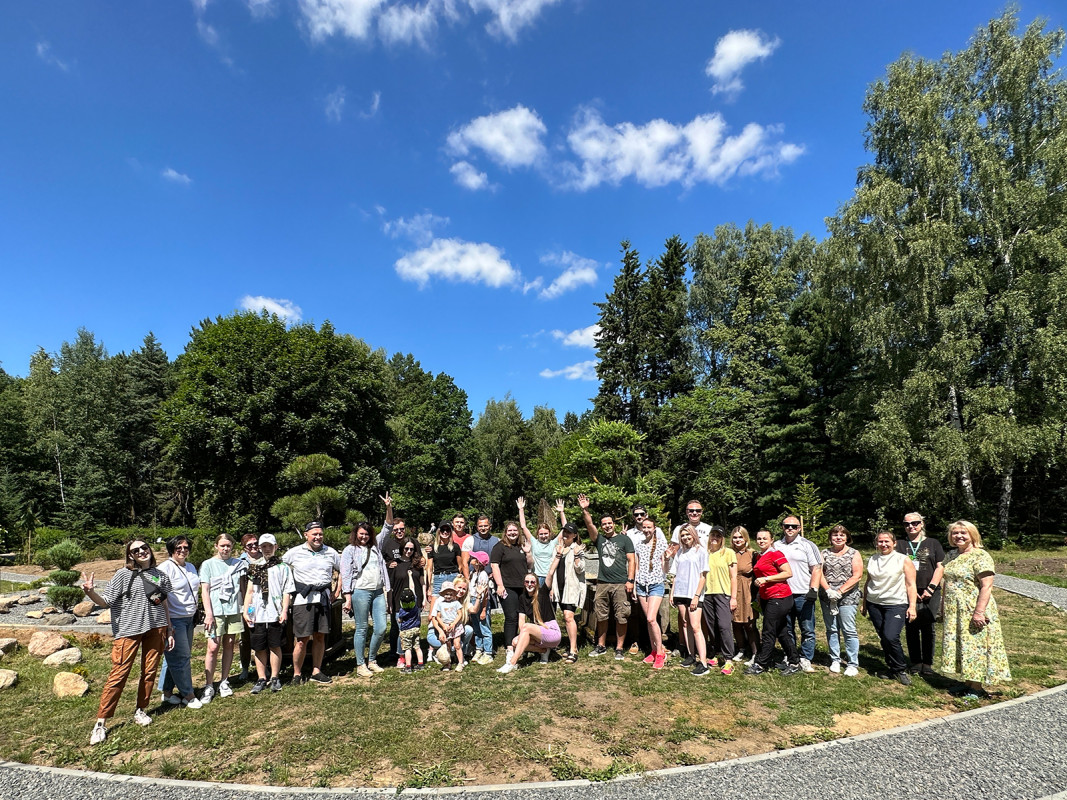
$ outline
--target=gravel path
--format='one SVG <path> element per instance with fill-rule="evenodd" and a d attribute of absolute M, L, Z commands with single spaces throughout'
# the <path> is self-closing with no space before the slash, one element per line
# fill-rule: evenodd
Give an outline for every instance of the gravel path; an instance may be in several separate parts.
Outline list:
<path fill-rule="evenodd" d="M 403 794 L 485 795 L 492 792 L 521 792 L 522 800 L 659 800 L 676 797 L 733 800 L 749 797 L 772 797 L 776 800 L 898 800 L 907 796 L 934 797 L 943 800 L 1067 800 L 1067 759 L 1062 748 L 1067 740 L 1067 684 L 1031 696 L 909 726 L 792 750 L 704 766 L 674 769 L 598 784 L 575 782 L 467 789 L 407 790 Z M 345 790 L 277 789 L 107 776 L 0 762 L 0 800 L 123 800 L 150 797 L 154 800 L 195 800 L 225 798 L 236 800 L 274 800 L 291 795 L 306 800 L 334 800 L 340 795 L 374 798 L 395 797 L 395 790 Z M 1066 607 L 1067 591 L 1024 580 L 997 576 L 997 587 Z"/>

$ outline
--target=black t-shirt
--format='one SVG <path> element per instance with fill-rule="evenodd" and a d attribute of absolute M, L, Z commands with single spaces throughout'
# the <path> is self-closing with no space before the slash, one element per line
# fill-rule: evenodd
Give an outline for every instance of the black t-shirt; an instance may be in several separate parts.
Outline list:
<path fill-rule="evenodd" d="M 458 565 L 461 553 L 461 546 L 451 542 L 450 546 L 440 546 L 439 542 L 435 542 L 434 546 L 430 551 L 428 556 L 433 562 L 433 568 L 434 574 L 459 573 Z"/>
<path fill-rule="evenodd" d="M 494 547 L 490 557 L 491 563 L 499 565 L 504 586 L 508 588 L 517 587 L 522 587 L 524 579 L 529 570 L 526 555 L 519 546 L 508 546 L 501 542 Z"/>
<path fill-rule="evenodd" d="M 922 593 L 930 582 L 937 565 L 944 562 L 945 554 L 941 544 L 937 539 L 927 536 L 921 540 L 916 548 L 906 537 L 896 542 L 895 550 L 918 562 L 916 566 L 916 584 L 917 592 Z"/>
<path fill-rule="evenodd" d="M 402 589 L 409 588 L 413 584 L 418 606 L 421 608 L 424 598 L 423 584 L 424 576 L 424 571 L 422 567 L 413 567 L 411 561 L 401 559 L 396 562 L 396 566 L 388 570 L 391 586 L 391 592 L 394 610 L 400 609 L 399 594 Z M 410 574 L 411 581 L 407 580 Z"/>
<path fill-rule="evenodd" d="M 401 560 L 402 555 L 402 549 L 407 542 L 413 541 L 405 537 L 399 540 L 391 533 L 385 537 L 381 543 L 381 550 L 384 560 L 387 565 L 392 562 Z M 415 542 L 417 548 L 420 546 Z"/>
<path fill-rule="evenodd" d="M 539 604 L 542 623 L 547 623 L 555 620 L 555 612 L 546 587 L 540 587 L 540 593 Z M 533 611 L 532 597 L 524 590 L 520 596 L 519 603 L 519 613 L 525 615 L 527 622 L 536 622 Z"/>

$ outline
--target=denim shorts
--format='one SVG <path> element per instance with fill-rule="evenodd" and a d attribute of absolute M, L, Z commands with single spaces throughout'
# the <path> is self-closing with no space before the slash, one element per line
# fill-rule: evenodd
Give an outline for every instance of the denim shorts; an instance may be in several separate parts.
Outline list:
<path fill-rule="evenodd" d="M 635 594 L 639 597 L 661 597 L 665 596 L 665 586 L 663 583 L 645 584 L 637 583 L 635 586 Z"/>

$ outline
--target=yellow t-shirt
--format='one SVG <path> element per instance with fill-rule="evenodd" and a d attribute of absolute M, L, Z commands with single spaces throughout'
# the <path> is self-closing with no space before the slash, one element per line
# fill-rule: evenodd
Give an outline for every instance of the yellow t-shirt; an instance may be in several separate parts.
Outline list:
<path fill-rule="evenodd" d="M 718 550 L 709 554 L 708 563 L 709 567 L 706 582 L 706 594 L 716 594 L 731 595 L 731 578 L 730 567 L 736 565 L 736 553 L 732 548 L 724 546 Z"/>

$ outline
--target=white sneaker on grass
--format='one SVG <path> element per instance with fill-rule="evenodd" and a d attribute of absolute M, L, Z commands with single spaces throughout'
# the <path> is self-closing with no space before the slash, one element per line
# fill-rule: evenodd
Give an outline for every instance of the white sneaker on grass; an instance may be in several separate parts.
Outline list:
<path fill-rule="evenodd" d="M 181 701 L 183 707 L 196 710 L 202 708 L 203 703 L 194 696 L 190 699 L 184 700 Z"/>
<path fill-rule="evenodd" d="M 137 724 L 143 727 L 147 727 L 152 723 L 152 719 L 148 715 L 143 709 L 139 708 L 135 712 L 133 718 Z"/>
<path fill-rule="evenodd" d="M 834 660 L 829 669 L 830 673 L 838 674 L 842 672 L 841 662 L 837 660 Z"/>
<path fill-rule="evenodd" d="M 210 703 L 215 696 L 214 684 L 209 684 L 204 689 L 201 696 L 201 701 L 202 705 L 206 705 Z"/>
<path fill-rule="evenodd" d="M 844 675 L 848 677 L 856 677 L 858 674 L 858 667 L 853 665 L 849 665 L 844 671 Z"/>
<path fill-rule="evenodd" d="M 507 662 L 501 667 L 496 670 L 499 673 L 503 674 L 507 674 L 517 669 L 517 666 L 509 661 Z"/>
<path fill-rule="evenodd" d="M 104 722 L 97 721 L 91 733 L 90 742 L 91 745 L 96 745 L 105 741 L 107 736 L 107 731 Z"/>
<path fill-rule="evenodd" d="M 810 660 L 805 658 L 800 658 L 800 668 L 803 672 L 810 673 L 816 672 Z"/>
<path fill-rule="evenodd" d="M 218 695 L 223 698 L 228 697 L 233 695 L 233 691 L 228 682 L 228 680 L 222 680 L 219 685 Z"/>
<path fill-rule="evenodd" d="M 181 697 L 173 693 L 168 695 L 163 695 L 160 702 L 172 705 L 179 705 L 183 702 Z"/>

